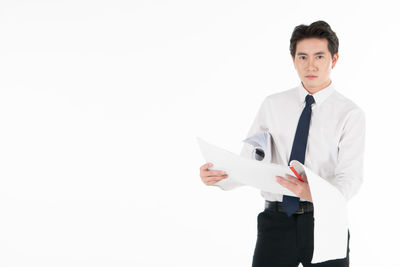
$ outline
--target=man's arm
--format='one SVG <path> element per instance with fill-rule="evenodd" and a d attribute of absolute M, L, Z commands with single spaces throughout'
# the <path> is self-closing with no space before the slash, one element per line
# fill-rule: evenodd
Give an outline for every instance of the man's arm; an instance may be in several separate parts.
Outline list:
<path fill-rule="evenodd" d="M 335 175 L 330 182 L 342 193 L 346 200 L 348 200 L 354 196 L 359 190 L 361 186 L 363 178 L 363 162 L 365 146 L 365 116 L 363 111 L 359 108 L 351 111 L 348 116 L 343 129 L 342 135 L 339 142 L 337 163 L 335 171 Z"/>

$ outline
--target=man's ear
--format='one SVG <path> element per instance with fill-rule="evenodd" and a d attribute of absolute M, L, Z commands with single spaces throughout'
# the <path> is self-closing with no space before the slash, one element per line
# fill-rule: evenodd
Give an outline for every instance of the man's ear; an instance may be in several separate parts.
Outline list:
<path fill-rule="evenodd" d="M 337 62 L 339 58 L 339 54 L 337 53 L 333 56 L 332 61 L 332 69 L 333 69 Z"/>

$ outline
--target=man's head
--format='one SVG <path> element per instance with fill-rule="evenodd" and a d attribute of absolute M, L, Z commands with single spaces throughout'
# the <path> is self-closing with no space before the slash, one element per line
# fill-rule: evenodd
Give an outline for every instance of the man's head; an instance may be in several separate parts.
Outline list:
<path fill-rule="evenodd" d="M 296 69 L 304 87 L 311 93 L 315 93 L 329 85 L 331 81 L 330 76 L 331 69 L 333 69 L 339 57 L 338 50 L 339 42 L 335 32 L 333 32 L 328 23 L 321 21 L 316 21 L 308 26 L 303 24 L 295 27 L 290 40 L 290 52 Z"/>

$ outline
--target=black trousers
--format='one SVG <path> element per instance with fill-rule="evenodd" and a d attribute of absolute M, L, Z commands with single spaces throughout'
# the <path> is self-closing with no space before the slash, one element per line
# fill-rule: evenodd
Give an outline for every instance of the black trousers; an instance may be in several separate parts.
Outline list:
<path fill-rule="evenodd" d="M 294 214 L 288 218 L 286 213 L 270 210 L 265 210 L 258 215 L 257 220 L 258 235 L 253 258 L 253 267 L 293 267 L 298 266 L 300 262 L 305 267 L 313 266 L 318 267 L 349 267 L 349 245 L 350 233 L 348 233 L 348 239 L 347 256 L 343 259 L 332 260 L 315 264 L 311 264 L 313 252 L 314 238 L 314 223 L 313 212 L 301 214 Z"/>

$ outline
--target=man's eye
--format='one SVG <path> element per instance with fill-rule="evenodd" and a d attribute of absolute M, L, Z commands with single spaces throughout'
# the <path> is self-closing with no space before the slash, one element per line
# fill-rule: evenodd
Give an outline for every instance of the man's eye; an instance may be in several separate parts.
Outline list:
<path fill-rule="evenodd" d="M 320 59 L 324 57 L 322 56 L 316 56 Z"/>
<path fill-rule="evenodd" d="M 300 59 L 305 59 L 305 56 L 300 56 Z"/>

